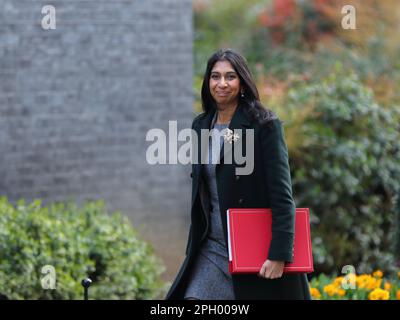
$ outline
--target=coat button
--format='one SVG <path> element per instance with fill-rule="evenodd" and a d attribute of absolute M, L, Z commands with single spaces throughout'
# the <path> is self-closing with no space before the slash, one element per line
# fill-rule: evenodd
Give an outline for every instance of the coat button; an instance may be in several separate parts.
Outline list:
<path fill-rule="evenodd" d="M 191 171 L 190 176 L 192 179 L 193 177 L 193 173 Z"/>
<path fill-rule="evenodd" d="M 236 175 L 235 178 L 237 182 L 240 178 L 240 176 Z"/>
<path fill-rule="evenodd" d="M 241 198 L 238 200 L 239 204 L 242 204 L 243 203 L 243 199 Z"/>

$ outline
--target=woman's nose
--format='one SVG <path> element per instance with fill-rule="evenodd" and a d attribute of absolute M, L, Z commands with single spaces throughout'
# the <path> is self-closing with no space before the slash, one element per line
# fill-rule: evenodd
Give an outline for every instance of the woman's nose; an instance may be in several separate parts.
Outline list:
<path fill-rule="evenodd" d="M 224 78 L 221 78 L 220 84 L 222 88 L 223 87 L 227 85 L 227 84 Z"/>

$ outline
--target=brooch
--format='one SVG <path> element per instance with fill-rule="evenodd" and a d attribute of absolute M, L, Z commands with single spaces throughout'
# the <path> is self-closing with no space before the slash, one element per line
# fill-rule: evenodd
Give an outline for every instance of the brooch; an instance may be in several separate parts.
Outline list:
<path fill-rule="evenodd" d="M 223 136 L 225 141 L 230 142 L 228 143 L 232 144 L 232 142 L 236 142 L 239 138 L 239 135 L 237 133 L 233 133 L 233 131 L 231 129 L 227 128 L 226 131 Z"/>

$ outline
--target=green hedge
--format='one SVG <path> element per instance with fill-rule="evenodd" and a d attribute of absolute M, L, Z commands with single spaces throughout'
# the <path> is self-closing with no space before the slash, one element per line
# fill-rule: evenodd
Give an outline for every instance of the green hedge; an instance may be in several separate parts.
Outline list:
<path fill-rule="evenodd" d="M 165 269 L 160 259 L 155 256 L 151 246 L 139 238 L 126 217 L 117 212 L 111 215 L 106 212 L 104 201 L 88 202 L 79 207 L 72 203 L 56 203 L 43 207 L 39 199 L 27 205 L 24 200 L 19 200 L 15 206 L 3 196 L 0 200 L 0 293 L 2 298 L 15 299 L 82 299 L 83 291 L 80 283 L 83 278 L 90 277 L 93 281 L 89 291 L 89 299 L 149 299 L 157 297 L 162 291 L 164 285 L 159 277 Z M 49 273 L 42 273 L 42 268 L 47 265 L 54 266 L 56 278 L 55 289 L 43 289 L 42 282 L 49 279 Z"/>
<path fill-rule="evenodd" d="M 369 272 L 375 269 L 394 272 L 396 267 L 394 258 L 395 252 L 396 200 L 400 186 L 400 158 L 399 107 L 383 108 L 375 102 L 372 92 L 360 82 L 355 74 L 338 66 L 331 75 L 320 82 L 307 84 L 301 83 L 293 86 L 289 93 L 287 108 L 297 109 L 309 107 L 313 110 L 301 126 L 301 134 L 303 138 L 300 150 L 292 157 L 293 185 L 297 207 L 311 207 L 313 214 L 313 239 L 316 270 L 327 273 L 340 272 L 341 267 L 348 264 L 356 266 L 358 272 Z"/>

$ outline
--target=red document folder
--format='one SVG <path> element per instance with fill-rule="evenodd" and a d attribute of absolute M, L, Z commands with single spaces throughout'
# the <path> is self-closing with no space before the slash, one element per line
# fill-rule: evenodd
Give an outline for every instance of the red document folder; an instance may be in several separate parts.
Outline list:
<path fill-rule="evenodd" d="M 258 273 L 268 256 L 269 248 L 272 235 L 272 213 L 271 209 L 261 208 L 251 209 L 240 208 L 227 210 L 227 217 L 229 264 L 229 271 L 231 274 L 238 273 Z M 283 273 L 294 273 L 303 272 L 308 273 L 313 272 L 313 263 L 309 216 L 309 208 L 296 208 L 295 225 L 294 250 L 292 263 L 286 263 Z"/>

